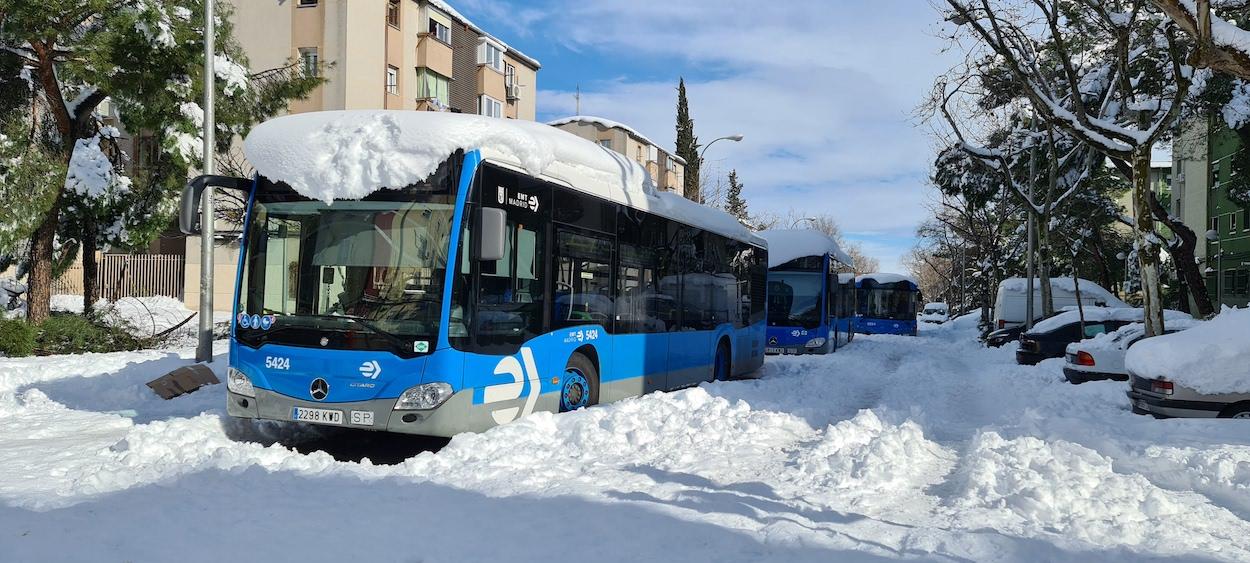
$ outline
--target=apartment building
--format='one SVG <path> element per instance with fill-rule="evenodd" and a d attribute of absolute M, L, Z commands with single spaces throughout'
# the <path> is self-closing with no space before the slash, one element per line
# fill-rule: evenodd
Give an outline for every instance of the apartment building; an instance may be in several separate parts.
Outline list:
<path fill-rule="evenodd" d="M 685 167 L 685 160 L 662 148 L 656 143 L 626 125 L 599 117 L 589 116 L 574 116 L 547 122 L 552 126 L 569 132 L 633 159 L 645 168 L 656 183 L 657 188 L 681 194 L 683 190 Z"/>
<path fill-rule="evenodd" d="M 352 109 L 382 109 L 471 113 L 503 118 L 534 120 L 536 111 L 537 74 L 540 64 L 470 21 L 443 0 L 227 0 L 233 7 L 234 35 L 247 54 L 252 72 L 282 67 L 296 60 L 308 73 L 324 73 L 327 82 L 313 92 L 308 99 L 295 101 L 287 108 L 291 113 Z M 217 310 L 228 310 L 233 298 L 233 283 L 239 255 L 237 225 L 219 224 L 214 259 L 214 299 Z M 177 242 L 185 242 L 185 249 L 178 248 L 185 260 L 183 299 L 189 307 L 199 306 L 200 238 L 178 237 Z"/>
<path fill-rule="evenodd" d="M 348 109 L 384 109 L 449 111 L 528 120 L 535 119 L 538 62 L 478 26 L 442 0 L 226 0 L 232 4 L 235 35 L 249 57 L 253 71 L 281 67 L 296 59 L 307 72 L 323 72 L 328 81 L 307 99 L 290 104 L 290 112 Z"/>
<path fill-rule="evenodd" d="M 1177 172 L 1175 184 L 1177 194 L 1173 199 L 1173 214 L 1178 216 L 1200 236 L 1198 255 L 1205 273 L 1208 292 L 1215 306 L 1244 306 L 1250 303 L 1250 209 L 1230 199 L 1229 190 L 1238 180 L 1233 161 L 1245 148 L 1240 135 L 1226 126 L 1219 115 L 1189 120 L 1183 124 L 1174 143 L 1173 156 Z"/>

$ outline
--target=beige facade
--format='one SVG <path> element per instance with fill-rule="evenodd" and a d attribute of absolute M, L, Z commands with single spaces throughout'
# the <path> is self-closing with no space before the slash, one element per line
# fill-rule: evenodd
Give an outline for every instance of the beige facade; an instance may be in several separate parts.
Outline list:
<path fill-rule="evenodd" d="M 323 73 L 328 81 L 307 99 L 291 103 L 291 113 L 324 110 L 358 109 L 443 110 L 529 120 L 535 119 L 538 62 L 511 48 L 443 4 L 426 0 L 294 0 L 282 1 L 226 0 L 232 4 L 236 38 L 246 51 L 254 71 L 280 67 L 292 60 Z"/>
<path fill-rule="evenodd" d="M 644 167 L 649 173 L 659 189 L 676 193 L 683 192 L 685 162 L 632 129 L 609 120 L 588 116 L 574 116 L 553 121 L 549 124 L 624 155 Z"/>

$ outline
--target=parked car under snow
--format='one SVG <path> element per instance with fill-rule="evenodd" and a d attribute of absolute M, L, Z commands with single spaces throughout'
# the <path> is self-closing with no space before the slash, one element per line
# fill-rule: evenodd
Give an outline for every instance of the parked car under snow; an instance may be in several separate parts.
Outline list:
<path fill-rule="evenodd" d="M 1125 361 L 1130 380 L 1130 387 L 1127 393 L 1133 412 L 1161 417 L 1212 417 L 1250 419 L 1250 309 L 1227 309 L 1214 319 L 1188 330 L 1143 340 L 1128 350 Z"/>
<path fill-rule="evenodd" d="M 1125 364 L 1125 359 L 1128 349 L 1145 338 L 1145 325 L 1141 323 L 1132 323 L 1112 332 L 1106 333 L 1068 345 L 1065 354 L 1066 362 L 1063 369 L 1064 376 L 1070 383 L 1077 384 L 1093 381 L 1104 380 L 1128 381 L 1129 377 Z M 1170 334 L 1198 326 L 1202 321 L 1191 319 L 1175 319 L 1166 322 L 1166 332 Z"/>
<path fill-rule="evenodd" d="M 1143 320 L 1143 310 L 1139 308 L 1122 308 L 1086 307 L 1081 310 L 1073 308 L 1039 322 L 1030 330 L 1021 335 L 1016 355 L 1017 363 L 1024 365 L 1034 365 L 1045 359 L 1063 357 L 1068 344 L 1074 343 L 1101 334 L 1114 331 L 1126 325 Z M 1165 319 L 1177 320 L 1193 318 L 1188 314 L 1178 311 L 1164 310 Z"/>

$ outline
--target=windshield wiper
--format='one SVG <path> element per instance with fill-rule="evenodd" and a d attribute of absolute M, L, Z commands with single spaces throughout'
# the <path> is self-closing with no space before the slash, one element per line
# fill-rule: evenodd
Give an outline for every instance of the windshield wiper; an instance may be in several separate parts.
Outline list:
<path fill-rule="evenodd" d="M 409 341 L 400 336 L 380 328 L 376 324 L 365 318 L 353 315 L 338 315 L 317 314 L 313 315 L 306 315 L 314 318 L 346 320 L 360 325 L 375 333 L 388 339 L 400 346 L 401 349 L 407 349 L 409 345 Z"/>

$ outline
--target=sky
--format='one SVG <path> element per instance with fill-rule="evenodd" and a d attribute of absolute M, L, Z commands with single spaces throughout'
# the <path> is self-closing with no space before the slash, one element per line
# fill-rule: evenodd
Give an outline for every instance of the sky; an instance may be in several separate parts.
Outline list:
<path fill-rule="evenodd" d="M 955 63 L 938 34 L 940 16 L 926 0 L 790 0 L 774 3 L 716 0 L 451 0 L 456 8 L 485 29 L 543 64 L 538 76 L 538 120 L 545 121 L 576 113 L 575 92 L 580 87 L 582 113 L 626 123 L 671 151 L 675 140 L 676 85 L 684 76 L 696 134 L 703 143 L 731 134 L 744 134 L 743 142 L 720 141 L 706 152 L 703 176 L 719 178 L 736 168 L 751 212 L 806 215 L 829 214 L 835 219 L 848 239 L 860 242 L 885 271 L 902 271 L 901 259 L 915 244 L 915 227 L 928 216 L 933 195 L 927 183 L 935 151 L 926 127 L 914 112 L 937 76 Z"/>

